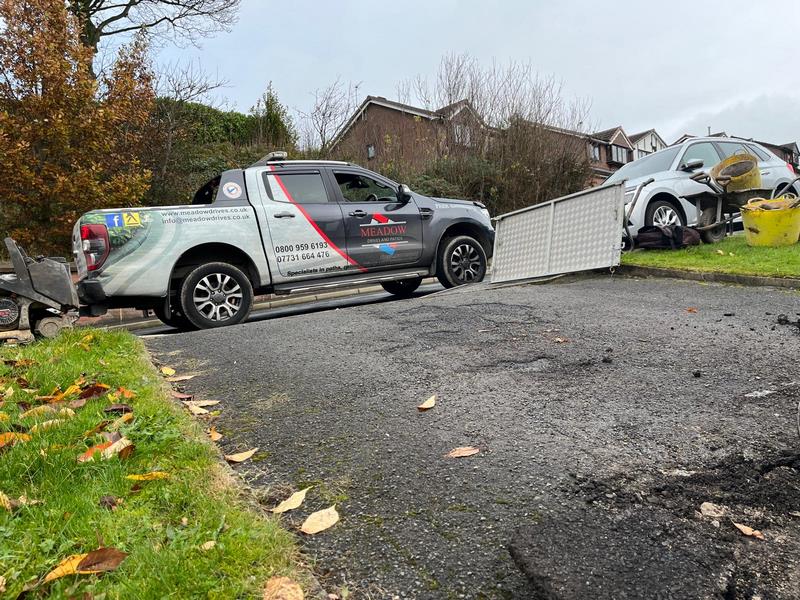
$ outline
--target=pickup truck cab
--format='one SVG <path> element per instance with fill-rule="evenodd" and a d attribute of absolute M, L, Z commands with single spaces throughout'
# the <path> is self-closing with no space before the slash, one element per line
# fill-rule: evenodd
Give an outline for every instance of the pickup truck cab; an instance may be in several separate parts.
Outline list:
<path fill-rule="evenodd" d="M 240 323 L 249 315 L 255 294 L 294 292 L 378 282 L 389 292 L 406 297 L 414 292 L 424 277 L 435 275 L 446 288 L 482 280 L 493 248 L 494 233 L 488 211 L 478 202 L 426 197 L 380 175 L 351 163 L 332 161 L 287 161 L 284 153 L 273 153 L 246 169 L 226 170 L 195 193 L 192 205 L 98 210 L 83 215 L 73 230 L 73 249 L 79 273 L 78 295 L 90 314 L 101 314 L 111 307 L 151 308 L 164 323 L 180 328 L 210 328 Z"/>

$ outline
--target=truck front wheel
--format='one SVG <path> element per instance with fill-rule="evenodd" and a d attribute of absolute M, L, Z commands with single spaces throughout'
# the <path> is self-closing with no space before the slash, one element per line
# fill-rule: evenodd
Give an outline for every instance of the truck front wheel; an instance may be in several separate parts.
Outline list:
<path fill-rule="evenodd" d="M 443 287 L 448 288 L 470 283 L 476 283 L 482 281 L 486 273 L 487 261 L 485 250 L 477 240 L 468 235 L 461 235 L 456 237 L 446 238 L 441 241 L 437 257 L 436 276 Z"/>
<path fill-rule="evenodd" d="M 213 328 L 238 324 L 247 318 L 253 305 L 253 293 L 252 286 L 246 275 L 239 268 L 227 263 L 216 262 L 202 265 L 192 270 L 183 281 L 180 294 L 183 313 L 192 324 L 201 329 Z"/>

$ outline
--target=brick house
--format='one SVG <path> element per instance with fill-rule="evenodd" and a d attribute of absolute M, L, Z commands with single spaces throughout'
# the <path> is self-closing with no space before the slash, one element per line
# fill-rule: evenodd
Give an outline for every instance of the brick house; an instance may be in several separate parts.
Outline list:
<path fill-rule="evenodd" d="M 400 103 L 377 96 L 368 96 L 339 131 L 331 142 L 330 153 L 337 158 L 354 161 L 378 169 L 400 163 L 421 170 L 433 160 L 441 156 L 458 152 L 460 148 L 471 148 L 474 144 L 483 143 L 486 128 L 467 100 L 462 100 L 433 111 Z"/>

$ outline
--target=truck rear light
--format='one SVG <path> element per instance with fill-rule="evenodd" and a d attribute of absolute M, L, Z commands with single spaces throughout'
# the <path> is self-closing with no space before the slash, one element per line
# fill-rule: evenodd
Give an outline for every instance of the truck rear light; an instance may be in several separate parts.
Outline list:
<path fill-rule="evenodd" d="M 102 224 L 89 224 L 80 226 L 81 239 L 82 241 L 82 248 L 86 261 L 88 270 L 93 271 L 99 269 L 103 264 L 107 258 L 110 252 L 110 244 L 107 227 Z"/>

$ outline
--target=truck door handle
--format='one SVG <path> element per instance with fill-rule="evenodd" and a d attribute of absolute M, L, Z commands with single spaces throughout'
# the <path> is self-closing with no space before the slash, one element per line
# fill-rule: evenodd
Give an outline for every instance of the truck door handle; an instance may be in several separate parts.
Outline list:
<path fill-rule="evenodd" d="M 349 216 L 360 218 L 366 217 L 367 215 L 366 211 L 359 209 L 349 213 Z"/>
<path fill-rule="evenodd" d="M 768 170 L 764 171 L 761 171 L 761 175 L 766 175 L 770 174 L 770 171 Z"/>
<path fill-rule="evenodd" d="M 274 214 L 275 219 L 276 218 L 294 218 L 296 214 L 289 212 L 283 212 Z"/>
<path fill-rule="evenodd" d="M 432 217 L 434 212 L 432 209 L 428 208 L 421 208 L 419 211 L 421 218 L 421 219 L 425 220 L 430 218 Z"/>

